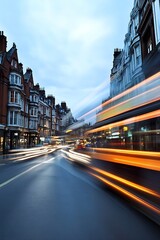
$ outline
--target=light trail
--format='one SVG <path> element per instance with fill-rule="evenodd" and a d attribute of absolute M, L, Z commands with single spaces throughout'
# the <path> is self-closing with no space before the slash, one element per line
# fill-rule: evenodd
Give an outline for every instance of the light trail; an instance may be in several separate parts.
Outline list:
<path fill-rule="evenodd" d="M 150 203 L 149 203 L 146 201 L 124 189 L 109 181 L 104 178 L 99 176 L 99 175 L 93 173 L 89 173 L 93 176 L 100 180 L 104 183 L 108 185 L 122 193 L 132 199 L 144 206 L 148 208 L 154 212 L 158 214 L 160 214 L 160 209 L 154 206 Z"/>
<path fill-rule="evenodd" d="M 160 198 L 160 194 L 159 194 L 154 191 L 150 189 L 135 183 L 127 180 L 118 176 L 105 171 L 95 167 L 88 167 L 91 169 L 105 176 L 115 180 L 126 185 L 141 191 L 147 193 L 156 197 Z"/>
<path fill-rule="evenodd" d="M 107 153 L 109 154 L 104 153 L 92 152 L 87 153 L 93 158 L 105 161 L 111 162 L 133 166 L 141 168 L 148 169 L 156 171 L 160 171 L 160 160 L 155 160 L 152 155 L 149 155 L 147 156 L 151 158 L 149 159 L 147 159 L 144 155 L 144 158 L 135 156 L 129 156 L 129 153 L 128 156 L 120 155 L 119 155 L 117 159 L 117 154 L 114 155 L 114 153 Z"/>
<path fill-rule="evenodd" d="M 85 164 L 89 164 L 90 162 L 90 156 L 89 156 L 85 154 L 78 153 L 71 150 L 68 151 L 70 152 L 63 150 L 60 151 L 64 153 L 71 159 L 72 159 L 72 162 L 74 160 L 78 162 L 81 162 Z"/>

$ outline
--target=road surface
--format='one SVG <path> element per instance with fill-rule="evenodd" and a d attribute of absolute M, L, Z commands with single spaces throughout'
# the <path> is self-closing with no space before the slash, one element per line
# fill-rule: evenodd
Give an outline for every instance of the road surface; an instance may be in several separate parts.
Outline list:
<path fill-rule="evenodd" d="M 11 162 L 4 164 L 0 164 L 0 240 L 160 240 L 160 227 L 144 216 L 115 194 L 108 189 L 103 187 L 91 176 L 87 172 L 84 168 L 66 159 L 60 150 L 57 152 L 31 160 L 23 161 Z"/>

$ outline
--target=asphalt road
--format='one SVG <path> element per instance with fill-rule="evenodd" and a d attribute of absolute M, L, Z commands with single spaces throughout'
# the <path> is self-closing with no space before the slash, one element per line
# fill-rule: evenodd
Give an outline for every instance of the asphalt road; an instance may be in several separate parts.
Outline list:
<path fill-rule="evenodd" d="M 101 186 L 93 177 L 89 176 L 85 169 L 64 158 L 59 150 L 55 153 L 32 160 L 16 162 L 11 162 L 7 164 L 0 164 L 0 240 L 160 240 L 160 227 L 147 218 L 130 206 L 108 189 Z"/>

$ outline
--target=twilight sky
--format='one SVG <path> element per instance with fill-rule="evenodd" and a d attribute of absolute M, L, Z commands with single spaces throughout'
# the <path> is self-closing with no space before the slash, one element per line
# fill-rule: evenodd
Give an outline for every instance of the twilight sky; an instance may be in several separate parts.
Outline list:
<path fill-rule="evenodd" d="M 109 88 L 109 78 L 112 65 L 114 48 L 123 48 L 125 35 L 128 30 L 128 25 L 134 0 L 36 0 L 0 0 L 1 11 L 0 16 L 0 31 L 4 31 L 4 35 L 7 36 L 7 51 L 12 47 L 13 42 L 15 42 L 18 50 L 19 62 L 23 63 L 24 73 L 28 67 L 32 69 L 35 84 L 39 83 L 41 88 L 45 89 L 47 95 L 52 94 L 56 99 L 56 104 L 66 101 L 67 105 L 71 110 L 74 117 L 78 116 L 80 112 L 84 112 L 83 109 L 91 108 L 91 104 L 95 106 L 108 96 Z"/>

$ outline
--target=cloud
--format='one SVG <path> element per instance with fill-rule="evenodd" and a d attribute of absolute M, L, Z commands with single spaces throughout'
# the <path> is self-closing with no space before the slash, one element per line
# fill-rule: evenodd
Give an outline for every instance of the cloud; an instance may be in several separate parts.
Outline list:
<path fill-rule="evenodd" d="M 124 33 L 126 33 L 129 20 L 129 8 L 131 11 L 131 5 L 130 1 L 126 0 L 118 2 L 115 0 L 111 1 L 107 0 L 45 0 L 20 0 L 15 1 L 10 9 L 10 0 L 5 0 L 3 4 L 3 10 L 1 13 L 0 20 L 4 30 L 6 31 L 8 40 L 12 42 L 16 42 L 20 62 L 24 63 L 24 70 L 28 67 L 32 68 L 35 84 L 39 83 L 41 87 L 45 88 L 47 94 L 52 94 L 56 97 L 56 102 L 66 101 L 67 105 L 76 112 L 76 105 L 79 109 L 89 102 L 86 98 L 95 99 L 96 89 L 105 82 L 109 82 L 109 77 L 112 64 L 113 52 L 114 48 L 118 47 L 123 48 Z M 4 13 L 9 13 L 10 18 L 7 19 Z M 104 94 L 105 92 L 105 84 L 104 86 Z"/>
<path fill-rule="evenodd" d="M 103 42 L 112 32 L 111 26 L 106 28 L 108 20 L 107 17 L 97 17 L 93 15 L 89 6 L 86 1 L 82 1 L 83 3 L 77 5 L 72 1 L 65 1 L 62 8 L 62 0 L 58 5 L 58 2 L 47 1 L 45 5 L 40 2 L 34 1 L 27 1 L 26 9 L 28 9 L 26 18 L 22 18 L 27 27 L 34 36 L 32 45 L 30 48 L 30 56 L 35 62 L 38 58 L 38 63 L 36 71 L 37 79 L 48 78 L 44 80 L 48 84 L 50 84 L 50 78 L 56 76 L 55 83 L 57 80 L 57 86 L 62 86 L 64 84 L 65 88 L 67 83 L 69 87 L 78 85 L 81 89 L 83 81 L 83 87 L 87 87 L 92 82 L 93 86 L 97 86 L 97 82 L 90 78 L 94 69 L 98 71 L 99 67 L 101 70 L 105 65 L 105 59 L 102 60 L 100 55 L 103 51 Z M 84 9 L 88 11 L 80 11 Z M 31 21 L 33 25 L 29 25 Z M 67 78 L 67 82 L 63 80 Z M 73 4 L 71 8 L 71 4 Z M 58 9 L 58 11 L 54 11 Z"/>

